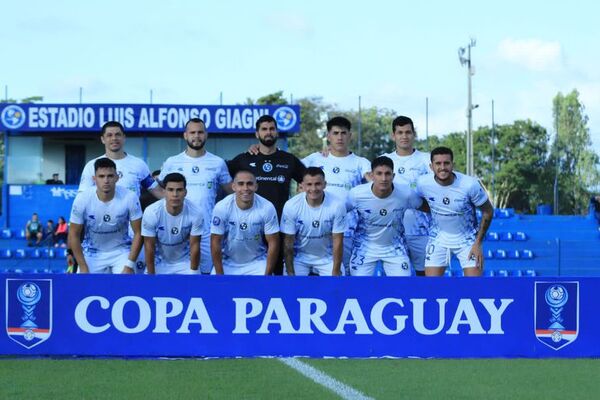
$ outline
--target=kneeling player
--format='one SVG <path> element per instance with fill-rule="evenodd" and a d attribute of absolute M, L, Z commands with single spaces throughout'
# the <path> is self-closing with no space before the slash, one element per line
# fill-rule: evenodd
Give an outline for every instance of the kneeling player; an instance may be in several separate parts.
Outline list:
<path fill-rule="evenodd" d="M 249 170 L 239 170 L 234 176 L 232 187 L 234 193 L 229 195 L 216 204 L 213 213 L 211 231 L 211 250 L 215 273 L 230 275 L 270 275 L 273 271 L 279 252 L 279 228 L 276 210 L 272 203 L 255 193 L 258 187 L 255 175 Z"/>
<path fill-rule="evenodd" d="M 187 193 L 185 176 L 178 173 L 169 173 L 163 180 L 165 192 L 165 198 L 148 206 L 143 215 L 142 226 L 142 235 L 144 239 L 145 256 L 148 274 L 183 274 L 199 272 L 198 267 L 200 263 L 200 244 L 204 222 L 200 211 L 189 200 L 185 199 Z"/>
<path fill-rule="evenodd" d="M 358 276 L 372 276 L 377 262 L 382 261 L 386 276 L 411 276 L 411 265 L 407 251 L 403 225 L 403 217 L 406 209 L 419 209 L 423 211 L 428 211 L 421 199 L 405 184 L 394 184 L 393 160 L 385 156 L 381 156 L 372 161 L 372 183 L 362 184 L 350 190 L 347 206 L 348 210 L 357 210 L 358 220 L 353 245 L 350 267 L 351 274 Z"/>
<path fill-rule="evenodd" d="M 284 248 L 285 264 L 287 275 L 307 275 L 311 273 L 324 276 L 328 275 L 341 276 L 341 266 L 343 251 L 343 237 L 346 230 L 346 213 L 344 201 L 329 193 L 324 192 L 326 184 L 324 172 L 319 167 L 308 167 L 303 174 L 302 185 L 304 192 L 298 194 L 285 203 L 282 216 L 281 231 L 284 235 Z"/>
<path fill-rule="evenodd" d="M 94 178 L 95 186 L 77 194 L 72 207 L 68 237 L 69 246 L 78 264 L 80 273 L 120 273 L 125 272 L 132 273 L 142 245 L 142 240 L 140 232 L 142 213 L 139 201 L 136 195 L 126 188 L 115 185 L 118 179 L 115 162 L 107 158 L 100 158 L 94 162 Z M 129 224 L 133 232 L 133 240 L 129 238 L 128 230 Z M 84 234 L 84 241 L 80 241 L 82 230 Z"/>
<path fill-rule="evenodd" d="M 482 243 L 493 216 L 493 208 L 484 189 L 475 178 L 453 171 L 453 153 L 451 149 L 444 147 L 438 147 L 431 152 L 431 168 L 435 174 L 421 176 L 417 182 L 417 193 L 428 201 L 431 210 L 432 220 L 429 239 L 426 251 L 425 271 L 427 276 L 442 276 L 449 264 L 451 255 L 455 254 L 459 260 L 465 276 L 481 276 L 484 262 Z M 478 229 L 475 208 L 481 209 L 482 217 Z"/>

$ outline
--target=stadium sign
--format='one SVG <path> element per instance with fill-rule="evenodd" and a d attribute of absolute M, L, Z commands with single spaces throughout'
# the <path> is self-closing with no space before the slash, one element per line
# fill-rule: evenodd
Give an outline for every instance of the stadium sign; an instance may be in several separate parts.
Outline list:
<path fill-rule="evenodd" d="M 600 323 L 594 314 L 600 291 L 600 278 L 582 278 L 575 281 L 527 278 L 458 278 L 448 279 L 263 277 L 207 276 L 14 275 L 6 276 L 0 297 L 6 299 L 7 334 L 0 338 L 0 355 L 49 355 L 175 357 L 185 356 L 230 357 L 282 356 L 343 357 L 599 357 L 596 336 Z"/>
<path fill-rule="evenodd" d="M 92 132 L 97 133 L 105 122 L 115 120 L 121 122 L 128 132 L 165 133 L 174 132 L 181 133 L 190 117 L 204 119 L 208 133 L 255 133 L 255 121 L 263 115 L 271 115 L 277 122 L 280 132 L 293 133 L 300 131 L 300 107 L 296 105 L 244 105 L 228 106 L 206 105 L 154 105 L 126 104 L 40 104 L 0 104 L 0 131 L 31 133 L 40 132 Z"/>

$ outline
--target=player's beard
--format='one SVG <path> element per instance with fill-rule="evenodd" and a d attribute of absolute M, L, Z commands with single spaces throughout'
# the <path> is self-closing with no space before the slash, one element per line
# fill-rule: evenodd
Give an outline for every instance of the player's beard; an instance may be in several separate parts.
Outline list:
<path fill-rule="evenodd" d="M 260 143 L 267 147 L 271 147 L 276 143 L 277 139 L 276 137 L 266 137 L 264 138 L 260 137 L 259 139 Z"/>
<path fill-rule="evenodd" d="M 205 145 L 205 141 L 201 141 L 199 145 L 194 145 L 193 142 L 189 141 L 186 141 L 188 146 L 189 147 L 194 150 L 197 151 L 203 149 L 203 148 Z"/>

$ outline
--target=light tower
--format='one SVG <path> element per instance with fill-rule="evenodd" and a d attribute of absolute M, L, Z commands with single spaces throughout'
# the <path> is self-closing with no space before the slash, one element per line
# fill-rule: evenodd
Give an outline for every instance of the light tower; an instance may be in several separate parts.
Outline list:
<path fill-rule="evenodd" d="M 472 105 L 472 91 L 471 78 L 475 72 L 471 60 L 471 48 L 476 46 L 475 38 L 471 38 L 469 44 L 465 47 L 460 47 L 458 51 L 459 60 L 463 66 L 467 65 L 468 85 L 468 98 L 467 113 L 466 113 L 468 122 L 466 142 L 466 175 L 474 175 L 473 156 L 472 118 L 472 111 L 479 106 L 477 105 Z"/>

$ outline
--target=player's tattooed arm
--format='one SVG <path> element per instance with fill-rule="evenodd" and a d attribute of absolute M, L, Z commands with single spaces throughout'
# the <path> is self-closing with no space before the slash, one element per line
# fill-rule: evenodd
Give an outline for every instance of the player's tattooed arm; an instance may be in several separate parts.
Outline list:
<path fill-rule="evenodd" d="M 479 269 L 483 269 L 484 258 L 483 253 L 483 248 L 482 244 L 490 225 L 493 217 L 493 207 L 490 201 L 488 199 L 483 205 L 478 208 L 482 211 L 482 215 L 476 239 L 469 254 L 469 259 L 474 258 Z"/>
<path fill-rule="evenodd" d="M 286 271 L 288 276 L 295 276 L 294 263 L 294 247 L 295 235 L 284 234 L 284 256 Z"/>

